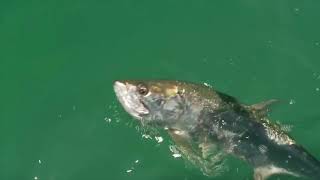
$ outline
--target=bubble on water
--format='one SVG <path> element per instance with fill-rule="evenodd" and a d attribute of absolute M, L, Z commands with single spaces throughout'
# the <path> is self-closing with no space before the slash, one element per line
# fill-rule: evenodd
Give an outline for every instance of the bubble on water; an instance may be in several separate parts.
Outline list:
<path fill-rule="evenodd" d="M 233 58 L 229 58 L 228 60 L 230 65 L 235 65 L 235 62 Z"/>
<path fill-rule="evenodd" d="M 271 48 L 273 47 L 273 41 L 269 40 L 267 42 L 267 46 Z"/>
<path fill-rule="evenodd" d="M 315 42 L 315 45 L 318 46 L 320 45 L 320 42 Z"/>
<path fill-rule="evenodd" d="M 41 164 L 43 162 L 40 160 L 38 160 L 38 163 Z"/>
<path fill-rule="evenodd" d="M 121 113 L 120 115 L 121 110 L 120 112 L 119 109 L 120 106 L 116 105 L 115 102 L 113 102 L 110 104 L 105 106 L 107 111 L 106 114 L 108 114 L 108 118 L 113 119 L 111 120 L 117 123 L 119 123 L 121 118 L 120 117 Z"/>
<path fill-rule="evenodd" d="M 170 145 L 169 148 L 169 149 L 173 154 L 171 155 L 175 158 L 179 158 L 182 157 L 182 156 L 179 151 L 174 145 Z"/>
<path fill-rule="evenodd" d="M 152 139 L 152 137 L 150 135 L 146 134 L 142 134 L 142 138 L 148 139 Z"/>
<path fill-rule="evenodd" d="M 175 158 L 179 158 L 183 156 L 182 155 L 178 153 L 176 153 L 174 154 L 171 155 Z"/>
<path fill-rule="evenodd" d="M 205 64 L 208 60 L 208 58 L 206 56 L 204 59 L 203 57 L 203 62 L 205 62 Z"/>
<path fill-rule="evenodd" d="M 40 179 L 36 176 L 32 179 L 36 180 Z"/>
<path fill-rule="evenodd" d="M 319 89 L 317 86 L 316 91 L 320 91 L 320 87 Z"/>
<path fill-rule="evenodd" d="M 107 117 L 106 116 L 104 120 L 108 123 L 111 123 L 112 119 Z"/>
<path fill-rule="evenodd" d="M 294 8 L 293 11 L 294 9 L 294 13 L 298 14 L 300 12 L 300 8 Z"/>
<path fill-rule="evenodd" d="M 282 131 L 288 132 L 292 131 L 293 125 L 287 124 L 280 124 L 280 127 Z"/>
<path fill-rule="evenodd" d="M 134 161 L 135 162 L 131 164 L 131 167 L 126 170 L 126 173 L 131 173 L 135 170 L 135 166 L 136 168 L 137 166 L 140 161 L 138 159 Z"/>
<path fill-rule="evenodd" d="M 208 83 L 204 82 L 203 84 L 207 87 L 208 87 L 212 88 L 212 86 Z"/>
<path fill-rule="evenodd" d="M 169 145 L 169 150 L 174 153 L 179 152 L 175 146 L 173 145 Z"/>
<path fill-rule="evenodd" d="M 315 77 L 317 76 L 317 73 L 313 72 L 312 76 L 313 74 L 313 77 Z"/>
<path fill-rule="evenodd" d="M 320 74 L 319 74 L 315 72 L 314 71 L 313 75 L 317 81 L 318 80 L 320 79 Z"/>
<path fill-rule="evenodd" d="M 138 130 L 136 126 L 135 127 L 133 121 L 129 121 L 124 124 L 129 127 L 133 127 L 137 130 Z"/>
<path fill-rule="evenodd" d="M 289 104 L 292 105 L 296 103 L 297 102 L 293 99 L 290 99 Z"/>
<path fill-rule="evenodd" d="M 163 138 L 160 136 L 155 136 L 155 138 L 158 143 L 162 143 L 163 142 Z"/>

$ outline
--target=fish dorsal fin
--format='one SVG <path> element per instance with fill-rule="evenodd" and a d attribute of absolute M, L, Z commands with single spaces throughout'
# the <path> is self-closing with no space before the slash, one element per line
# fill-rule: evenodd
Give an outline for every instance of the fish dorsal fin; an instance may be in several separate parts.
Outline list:
<path fill-rule="evenodd" d="M 248 106 L 245 107 L 250 111 L 256 116 L 260 118 L 262 118 L 266 116 L 270 109 L 269 108 L 271 105 L 279 101 L 275 99 L 272 99 L 265 101 L 255 104 Z"/>

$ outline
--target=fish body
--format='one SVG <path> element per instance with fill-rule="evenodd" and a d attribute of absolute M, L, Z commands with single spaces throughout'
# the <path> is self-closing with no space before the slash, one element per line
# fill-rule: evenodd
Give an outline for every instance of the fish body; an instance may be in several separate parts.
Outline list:
<path fill-rule="evenodd" d="M 211 176 L 217 174 L 220 168 L 223 168 L 224 160 L 227 155 L 232 155 L 247 162 L 254 168 L 254 180 L 263 180 L 275 174 L 286 174 L 299 177 L 302 176 L 312 179 L 320 179 L 320 162 L 309 153 L 277 125 L 273 123 L 266 117 L 268 106 L 276 100 L 272 100 L 249 106 L 244 105 L 240 103 L 233 97 L 217 91 L 210 87 L 205 85 L 179 81 L 150 80 L 146 81 L 126 80 L 128 81 L 115 81 L 114 87 L 117 97 L 126 111 L 144 124 L 166 129 L 185 158 L 200 168 L 204 174 Z"/>

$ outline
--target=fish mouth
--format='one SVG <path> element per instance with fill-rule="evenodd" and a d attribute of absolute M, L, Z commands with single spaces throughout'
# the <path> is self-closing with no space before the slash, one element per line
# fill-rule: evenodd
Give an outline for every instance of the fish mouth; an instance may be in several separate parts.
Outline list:
<path fill-rule="evenodd" d="M 141 120 L 143 117 L 144 116 L 149 114 L 149 110 L 143 101 L 142 101 L 137 93 L 136 88 L 136 86 L 126 82 L 120 81 L 115 81 L 114 84 L 114 90 L 117 97 L 117 98 L 126 111 L 132 116 L 137 119 Z"/>

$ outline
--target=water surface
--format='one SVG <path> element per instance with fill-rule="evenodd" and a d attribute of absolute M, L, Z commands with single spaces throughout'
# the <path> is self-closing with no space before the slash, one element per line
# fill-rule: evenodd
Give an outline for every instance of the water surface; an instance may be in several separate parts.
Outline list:
<path fill-rule="evenodd" d="M 320 17 L 320 1 L 276 0 L 265 1 L 257 0 L 211 1 L 207 0 L 191 1 L 148 1 L 138 0 L 100 1 L 68 0 L 46 1 L 25 1 L 14 0 L 0 2 L 0 78 L 1 85 L 0 122 L 0 179 L 7 180 L 39 179 L 48 180 L 80 180 L 91 179 L 136 180 L 158 179 L 177 180 L 208 180 L 198 170 L 190 167 L 180 158 L 174 158 L 168 147 L 171 143 L 165 134 L 160 135 L 165 139 L 162 143 L 142 137 L 142 132 L 136 129 L 137 123 L 124 112 L 116 101 L 112 86 L 113 81 L 117 79 L 178 79 L 210 84 L 219 90 L 235 96 L 242 102 L 250 104 L 273 98 L 278 98 L 282 102 L 272 108 L 271 118 L 275 121 L 292 126 L 291 135 L 319 159 L 320 155 L 320 143 L 318 133 L 320 129 L 320 25 L 318 21 Z M 230 170 L 215 179 L 252 179 L 252 169 L 243 162 L 231 158 L 228 165 Z M 272 179 L 295 179 L 285 176 L 278 176 Z"/>

